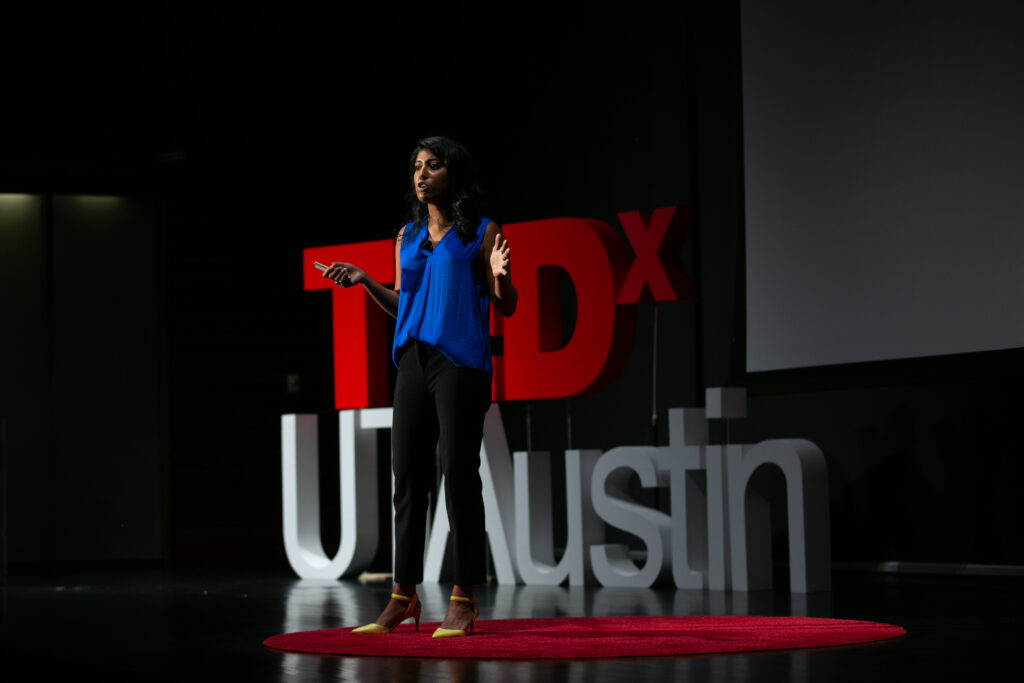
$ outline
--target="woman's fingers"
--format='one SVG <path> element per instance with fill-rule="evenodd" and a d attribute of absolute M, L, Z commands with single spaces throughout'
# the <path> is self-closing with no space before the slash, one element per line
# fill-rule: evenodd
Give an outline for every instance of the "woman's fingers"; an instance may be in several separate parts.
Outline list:
<path fill-rule="evenodd" d="M 510 248 L 507 241 L 499 234 L 496 238 L 492 252 L 496 254 L 503 259 L 507 259 L 510 251 Z"/>
<path fill-rule="evenodd" d="M 508 268 L 510 261 L 510 248 L 503 236 L 499 233 L 495 238 L 491 256 L 492 271 L 495 276 L 502 275 L 508 276 Z"/>
<path fill-rule="evenodd" d="M 326 272 L 324 272 L 323 277 L 327 277 L 337 284 L 344 286 L 348 286 L 352 283 L 349 282 L 350 275 L 349 268 L 349 264 L 338 262 L 333 262 Z"/>

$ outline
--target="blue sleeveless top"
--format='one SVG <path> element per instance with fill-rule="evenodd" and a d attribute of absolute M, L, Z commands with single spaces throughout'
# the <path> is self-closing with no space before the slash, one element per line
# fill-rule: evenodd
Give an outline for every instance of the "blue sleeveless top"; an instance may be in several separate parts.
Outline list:
<path fill-rule="evenodd" d="M 489 328 L 490 298 L 480 257 L 481 243 L 490 219 L 481 216 L 474 238 L 467 245 L 461 242 L 454 227 L 447 232 L 433 249 L 421 246 L 428 235 L 426 220 L 405 225 L 400 244 L 401 278 L 392 356 L 397 366 L 401 350 L 413 340 L 433 345 L 456 366 L 474 368 L 492 374 Z"/>

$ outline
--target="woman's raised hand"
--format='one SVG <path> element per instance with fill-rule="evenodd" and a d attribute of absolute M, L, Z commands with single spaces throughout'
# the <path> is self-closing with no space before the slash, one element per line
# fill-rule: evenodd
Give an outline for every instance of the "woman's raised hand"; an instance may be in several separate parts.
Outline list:
<path fill-rule="evenodd" d="M 509 272 L 510 258 L 510 248 L 503 235 L 499 233 L 495 238 L 494 243 L 490 257 L 490 262 L 493 276 L 497 278 L 500 276 L 508 276 Z"/>
<path fill-rule="evenodd" d="M 324 272 L 323 276 L 346 288 L 360 283 L 364 281 L 366 277 L 365 271 L 352 264 L 341 262 L 332 262 L 329 268 Z"/>

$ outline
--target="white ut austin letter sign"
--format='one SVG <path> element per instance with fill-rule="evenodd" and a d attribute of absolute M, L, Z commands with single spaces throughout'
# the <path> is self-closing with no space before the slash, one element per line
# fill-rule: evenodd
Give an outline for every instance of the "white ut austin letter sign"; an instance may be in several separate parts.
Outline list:
<path fill-rule="evenodd" d="M 814 444 L 802 439 L 769 440 L 754 444 L 709 444 L 707 419 L 739 419 L 745 416 L 746 398 L 743 388 L 708 389 L 705 409 L 670 409 L 668 447 L 622 446 L 607 452 L 566 450 L 566 550 L 556 563 L 551 522 L 550 453 L 517 451 L 513 467 L 498 405 L 492 405 L 485 418 L 480 467 L 487 534 L 498 582 L 577 586 L 597 582 L 604 586 L 645 587 L 670 577 L 678 588 L 743 591 L 770 588 L 772 575 L 770 505 L 749 483 L 761 466 L 777 466 L 785 477 L 789 544 L 790 589 L 794 594 L 830 590 L 828 482 L 824 456 Z M 282 471 L 284 540 L 288 561 L 301 578 L 336 578 L 364 571 L 376 553 L 378 543 L 376 430 L 391 428 L 391 408 L 340 411 L 341 546 L 334 557 L 326 557 L 321 543 L 316 415 L 282 415 Z M 425 553 L 424 578 L 438 582 L 450 531 L 442 485 Z M 670 514 L 630 499 L 629 483 L 635 475 L 643 488 L 659 488 Z M 604 543 L 604 524 L 634 535 L 644 547 L 633 554 L 643 564 L 639 567 L 625 545 Z"/>
<path fill-rule="evenodd" d="M 320 523 L 317 419 L 316 415 L 282 415 L 282 487 L 283 531 L 286 554 L 293 569 L 301 578 L 335 578 L 357 574 L 372 560 L 378 545 L 376 429 L 390 426 L 390 409 L 339 411 L 340 461 L 340 506 L 341 544 L 334 558 L 328 558 L 322 547 Z"/>

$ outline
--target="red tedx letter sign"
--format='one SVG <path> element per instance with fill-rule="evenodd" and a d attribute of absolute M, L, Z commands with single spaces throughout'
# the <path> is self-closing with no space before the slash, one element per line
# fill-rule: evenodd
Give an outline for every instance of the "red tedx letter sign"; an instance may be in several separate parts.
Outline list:
<path fill-rule="evenodd" d="M 630 266 L 625 242 L 608 224 L 592 219 L 560 218 L 509 224 L 503 228 L 512 248 L 512 262 L 519 296 L 518 313 L 507 320 L 492 314 L 491 333 L 504 338 L 504 354 L 494 358 L 494 400 L 519 400 L 563 397 L 605 389 L 620 373 L 628 359 L 635 327 L 635 303 L 655 301 L 696 300 L 696 293 L 677 256 L 695 217 L 692 209 L 664 207 L 651 212 L 625 212 L 618 215 L 635 256 Z M 313 262 L 355 262 L 382 285 L 394 283 L 394 241 L 382 240 L 304 249 L 303 253 L 304 289 L 330 289 L 332 294 L 335 405 L 338 410 L 388 405 L 387 367 L 389 351 L 385 313 L 359 287 L 339 288 L 313 268 Z M 570 340 L 562 346 L 560 271 L 568 275 L 576 295 L 576 322 Z"/>
<path fill-rule="evenodd" d="M 693 285 L 678 260 L 678 253 L 692 225 L 695 214 L 694 210 L 674 207 L 661 207 L 652 212 L 625 212 L 617 215 L 635 254 L 635 258 L 617 298 L 617 303 L 622 304 L 659 302 L 681 300 L 694 302 L 697 298 Z"/>
<path fill-rule="evenodd" d="M 624 242 L 610 226 L 600 221 L 576 218 L 559 218 L 505 225 L 503 229 L 512 249 L 514 278 L 519 297 L 519 313 L 502 322 L 504 357 L 495 359 L 500 368 L 497 401 L 563 397 L 602 389 L 618 374 L 627 358 L 633 339 L 633 310 L 616 309 L 616 295 L 627 268 Z M 550 267 L 563 269 L 572 281 L 576 294 L 576 323 L 571 339 L 561 348 L 552 348 L 554 340 L 559 338 L 558 306 L 541 299 L 560 296 L 557 288 L 544 285 L 552 280 Z"/>
<path fill-rule="evenodd" d="M 328 265 L 333 261 L 348 262 L 356 264 L 377 281 L 386 285 L 393 285 L 395 269 L 393 240 L 376 241 L 303 249 L 304 290 L 331 289 L 334 362 L 335 407 L 340 410 L 354 408 L 387 406 L 388 402 L 388 365 L 389 351 L 385 313 L 366 294 L 361 285 L 343 289 L 324 277 L 313 265 L 315 260 Z"/>

